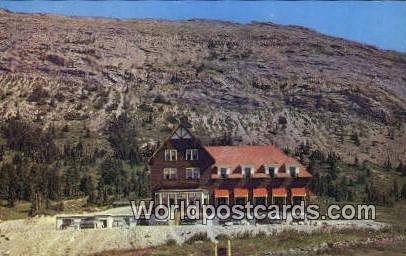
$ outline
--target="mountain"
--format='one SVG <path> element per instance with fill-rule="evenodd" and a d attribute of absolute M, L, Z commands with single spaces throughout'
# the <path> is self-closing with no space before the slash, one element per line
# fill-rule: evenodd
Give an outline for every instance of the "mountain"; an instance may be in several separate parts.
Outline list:
<path fill-rule="evenodd" d="M 51 125 L 59 129 L 69 126 L 71 133 L 86 127 L 99 142 L 106 140 L 103 132 L 111 119 L 125 112 L 131 119 L 131 124 L 138 134 L 136 140 L 141 143 L 156 142 L 168 134 L 168 129 L 181 120 L 189 122 L 194 132 L 208 142 L 222 136 L 230 136 L 236 144 L 275 144 L 280 147 L 294 149 L 303 142 L 325 152 L 333 151 L 348 162 L 368 160 L 381 165 L 389 159 L 394 164 L 406 159 L 406 54 L 383 50 L 342 39 L 326 36 L 302 27 L 277 25 L 270 23 L 253 23 L 244 25 L 217 21 L 194 20 L 179 22 L 148 20 L 121 20 L 86 18 L 71 18 L 48 15 L 18 14 L 0 10 L 0 118 L 5 119 L 17 115 L 47 127 Z"/>

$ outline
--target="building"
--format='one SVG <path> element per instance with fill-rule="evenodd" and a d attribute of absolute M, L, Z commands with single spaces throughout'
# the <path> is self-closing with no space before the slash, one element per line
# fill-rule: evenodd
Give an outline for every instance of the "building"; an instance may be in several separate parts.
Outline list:
<path fill-rule="evenodd" d="M 101 214 L 94 215 L 61 215 L 56 217 L 56 230 L 71 229 L 87 229 L 106 228 L 123 227 L 127 227 L 136 226 L 137 222 L 132 214 L 123 215 Z"/>
<path fill-rule="evenodd" d="M 248 200 L 255 204 L 284 204 L 295 204 L 305 200 L 308 194 L 307 186 L 312 177 L 305 167 L 293 158 L 286 155 L 279 149 L 272 145 L 262 146 L 204 146 L 184 125 L 179 125 L 172 133 L 160 146 L 149 161 L 151 169 L 150 186 L 152 197 L 158 204 L 180 204 L 181 200 L 188 204 L 194 204 L 198 202 L 216 204 L 239 204 L 244 203 Z"/>

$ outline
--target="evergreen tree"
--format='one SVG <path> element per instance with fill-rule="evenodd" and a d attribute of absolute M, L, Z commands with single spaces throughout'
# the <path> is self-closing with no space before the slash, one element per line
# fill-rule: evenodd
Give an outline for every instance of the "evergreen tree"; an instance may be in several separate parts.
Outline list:
<path fill-rule="evenodd" d="M 115 152 L 116 157 L 120 159 L 127 160 L 134 164 L 140 161 L 138 151 L 137 136 L 138 136 L 135 124 L 132 121 L 127 112 L 123 112 L 120 116 L 116 117 L 115 116 L 111 119 L 107 128 L 106 133 L 108 136 L 108 140 Z"/>
<path fill-rule="evenodd" d="M 4 145 L 0 145 L 0 162 L 3 161 L 4 151 Z"/>
<path fill-rule="evenodd" d="M 392 169 L 392 166 L 391 161 L 389 155 L 384 163 L 383 167 L 387 170 L 388 170 L 388 171 Z"/>
<path fill-rule="evenodd" d="M 46 179 L 46 167 L 42 165 L 38 164 L 34 164 L 31 168 L 29 173 L 30 185 L 30 192 L 31 204 L 30 215 L 35 215 L 41 212 L 48 207 L 48 200 L 46 196 L 48 193 L 47 188 L 48 190 Z"/>
<path fill-rule="evenodd" d="M 95 193 L 95 187 L 93 183 L 92 178 L 90 175 L 84 175 L 81 180 L 80 183 L 80 191 L 81 191 L 86 195 L 88 196 L 88 202 L 92 203 L 96 202 Z"/>
<path fill-rule="evenodd" d="M 402 199 L 406 199 L 406 185 L 405 183 L 402 187 L 401 194 Z"/>
<path fill-rule="evenodd" d="M 354 161 L 354 166 L 359 167 L 359 161 L 357 156 L 356 154 Z"/>
<path fill-rule="evenodd" d="M 7 206 L 10 207 L 14 207 L 15 202 L 17 199 L 17 184 L 16 175 L 15 171 L 14 166 L 8 163 L 4 163 L 0 171 L 0 182 L 2 193 L 6 199 L 7 201 Z"/>
<path fill-rule="evenodd" d="M 391 195 L 394 199 L 396 202 L 399 198 L 399 187 L 398 183 L 396 179 L 394 179 L 393 183 L 392 192 L 391 190 Z"/>
<path fill-rule="evenodd" d="M 356 146 L 360 146 L 360 141 L 358 133 L 357 134 L 356 132 L 352 134 L 351 137 L 351 138 L 353 142 Z"/>
<path fill-rule="evenodd" d="M 79 169 L 75 166 L 71 166 L 71 167 L 67 169 L 64 173 L 64 192 L 65 196 L 69 197 L 76 196 L 78 195 L 80 183 L 80 176 Z"/>

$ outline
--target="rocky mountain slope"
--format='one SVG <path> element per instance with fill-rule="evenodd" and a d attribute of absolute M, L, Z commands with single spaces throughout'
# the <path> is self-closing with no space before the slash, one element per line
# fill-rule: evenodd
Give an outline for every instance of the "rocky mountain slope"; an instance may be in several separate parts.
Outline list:
<path fill-rule="evenodd" d="M 126 112 L 131 116 L 143 142 L 155 141 L 167 134 L 167 130 L 180 119 L 187 119 L 193 126 L 193 130 L 205 140 L 228 133 L 240 144 L 260 144 L 273 143 L 283 148 L 293 148 L 305 142 L 324 151 L 334 151 L 350 163 L 356 157 L 361 161 L 366 159 L 382 165 L 388 158 L 394 163 L 406 158 L 406 54 L 379 50 L 373 47 L 323 35 L 301 27 L 283 26 L 267 23 L 238 24 L 197 20 L 180 22 L 146 20 L 136 21 L 60 17 L 56 16 L 15 14 L 0 10 L 0 118 L 18 115 L 48 125 L 78 127 L 86 126 L 90 131 L 100 134 L 111 116 Z"/>

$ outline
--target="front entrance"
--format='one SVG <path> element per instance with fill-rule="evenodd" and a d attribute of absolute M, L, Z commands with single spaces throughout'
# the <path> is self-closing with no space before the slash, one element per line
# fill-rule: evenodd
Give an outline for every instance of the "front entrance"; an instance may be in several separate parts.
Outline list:
<path fill-rule="evenodd" d="M 169 206 L 172 205 L 180 205 L 181 201 L 186 206 L 190 204 L 195 205 L 199 203 L 199 202 L 206 201 L 208 202 L 209 198 L 208 191 L 201 189 L 192 189 L 190 190 L 162 190 L 155 192 L 155 204 L 164 204 Z"/>

